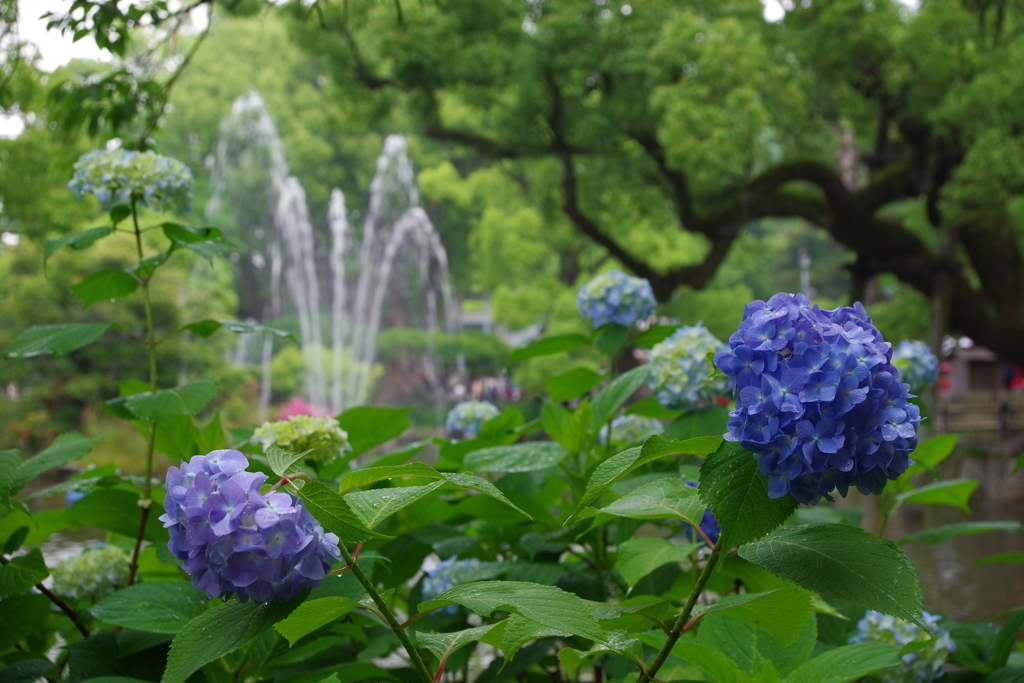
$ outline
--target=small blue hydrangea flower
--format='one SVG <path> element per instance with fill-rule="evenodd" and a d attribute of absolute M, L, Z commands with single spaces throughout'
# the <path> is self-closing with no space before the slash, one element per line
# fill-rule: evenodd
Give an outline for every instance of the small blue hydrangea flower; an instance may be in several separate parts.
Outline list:
<path fill-rule="evenodd" d="M 639 320 L 643 320 L 654 314 L 657 304 L 650 283 L 646 279 L 629 276 L 617 269 L 597 276 L 581 287 L 578 293 L 577 302 L 580 313 L 591 321 L 592 326 L 596 329 L 610 323 L 629 327 Z"/>
<path fill-rule="evenodd" d="M 892 365 L 898 369 L 902 381 L 910 385 L 910 391 L 917 395 L 924 393 L 932 383 L 938 379 L 939 365 L 938 360 L 925 342 L 916 340 L 903 340 L 897 346 L 892 357 Z"/>
<path fill-rule="evenodd" d="M 721 528 L 715 517 L 710 509 L 705 511 L 699 526 L 700 528 L 712 543 L 717 543 L 721 532 Z M 686 528 L 686 535 L 689 540 L 693 542 L 695 534 L 694 530 L 687 523 Z M 699 488 L 698 483 L 688 481 L 683 483 L 688 487 Z"/>
<path fill-rule="evenodd" d="M 650 353 L 651 377 L 649 385 L 661 406 L 675 410 L 690 410 L 711 406 L 715 400 L 723 396 L 730 390 L 729 379 L 721 377 L 709 378 L 714 369 L 707 359 L 707 354 L 725 351 L 728 347 L 712 335 L 700 322 L 693 326 L 683 326 L 667 338 L 653 347 Z"/>
<path fill-rule="evenodd" d="M 644 441 L 651 436 L 663 434 L 664 428 L 662 424 L 658 419 L 644 417 L 637 415 L 621 415 L 610 422 L 611 439 L 613 443 L 637 444 Z M 601 445 L 605 445 L 610 426 L 606 425 L 599 434 L 598 440 Z"/>
<path fill-rule="evenodd" d="M 96 149 L 85 154 L 74 164 L 74 175 L 68 186 L 81 200 L 85 194 L 95 194 L 103 204 L 129 204 L 133 196 L 139 205 L 159 211 L 167 211 L 176 208 L 186 212 L 190 209 L 192 200 L 192 174 L 188 166 L 175 159 L 148 152 Z"/>
<path fill-rule="evenodd" d="M 924 631 L 911 622 L 869 610 L 858 623 L 858 633 L 849 639 L 850 643 L 878 642 L 903 647 L 912 642 L 924 642 L 936 638 L 932 644 L 902 656 L 902 661 L 899 665 L 876 672 L 872 675 L 884 683 L 930 683 L 943 675 L 945 663 L 949 654 L 957 648 L 948 631 L 936 625 L 942 617 L 925 612 L 921 613 L 928 629 Z"/>
<path fill-rule="evenodd" d="M 65 560 L 52 569 L 54 593 L 76 599 L 88 597 L 99 599 L 114 592 L 127 584 L 129 573 L 129 559 L 126 553 L 116 546 L 104 545 L 99 547 L 86 549 L 82 554 Z"/>
<path fill-rule="evenodd" d="M 81 491 L 74 489 L 69 489 L 65 495 L 66 504 L 69 508 L 89 494 L 89 491 Z"/>
<path fill-rule="evenodd" d="M 460 402 L 453 407 L 447 414 L 445 421 L 446 430 L 449 436 L 470 439 L 476 437 L 484 423 L 500 414 L 500 410 L 490 402 L 484 401 L 469 400 Z"/>
<path fill-rule="evenodd" d="M 422 598 L 424 602 L 432 600 L 457 585 L 455 574 L 456 570 L 480 567 L 482 563 L 476 559 L 458 560 L 457 555 L 440 562 L 424 576 L 421 586 Z M 434 611 L 434 614 L 441 612 L 453 615 L 457 613 L 458 605 L 450 605 Z"/>
<path fill-rule="evenodd" d="M 204 591 L 208 599 L 220 597 L 226 600 L 235 592 L 242 603 L 251 598 L 258 602 L 290 600 L 303 590 L 317 586 L 331 568 L 331 558 L 341 560 L 337 536 L 324 530 L 304 507 L 300 500 L 285 492 L 260 493 L 268 475 L 245 471 L 249 461 L 237 450 L 216 450 L 169 469 L 166 478 L 165 514 L 160 517 L 170 534 L 169 549 L 181 561 L 195 588 Z"/>
<path fill-rule="evenodd" d="M 766 302 L 758 300 L 746 306 L 740 328 L 729 338 L 730 349 L 714 356 L 716 365 L 731 378 L 738 401 L 731 415 L 725 440 L 739 443 L 757 458 L 760 471 L 769 478 L 769 495 L 775 499 L 789 494 L 798 503 L 814 504 L 837 489 L 844 497 L 852 485 L 863 493 L 880 494 L 887 481 L 895 479 L 911 464 L 909 455 L 917 445 L 916 430 L 921 419 L 918 407 L 908 402 L 909 386 L 901 382 L 899 371 L 891 364 L 892 348 L 880 334 L 861 304 L 822 311 L 804 296 L 779 293 Z"/>

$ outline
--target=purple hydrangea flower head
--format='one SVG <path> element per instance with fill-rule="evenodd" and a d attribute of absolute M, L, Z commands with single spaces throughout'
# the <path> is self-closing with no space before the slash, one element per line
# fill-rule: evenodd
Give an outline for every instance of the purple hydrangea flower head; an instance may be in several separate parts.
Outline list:
<path fill-rule="evenodd" d="M 919 409 L 907 400 L 914 397 L 892 363 L 893 352 L 860 304 L 823 311 L 802 295 L 779 293 L 766 302 L 758 300 L 746 306 L 742 322 L 729 341 L 729 349 L 715 355 L 715 364 L 731 378 L 737 403 L 730 417 L 726 440 L 739 443 L 757 458 L 760 471 L 769 478 L 769 496 L 776 498 L 788 495 L 798 502 L 813 505 L 837 489 L 844 497 L 851 485 L 866 493 L 880 494 L 887 481 L 895 479 L 911 464 L 909 455 L 917 445 L 916 431 L 921 419 Z"/>
<path fill-rule="evenodd" d="M 268 477 L 264 474 L 245 471 L 249 463 L 239 450 L 218 450 L 205 455 L 194 456 L 189 462 L 168 469 L 166 480 L 165 514 L 159 518 L 170 533 L 169 549 L 181 561 L 195 588 L 204 591 L 208 599 L 219 597 L 226 599 L 236 592 L 241 603 L 251 598 L 258 602 L 290 600 L 303 590 L 317 586 L 331 568 L 331 559 L 341 560 L 337 536 L 324 530 L 304 507 L 300 500 L 285 492 L 260 493 Z"/>
<path fill-rule="evenodd" d="M 705 510 L 702 520 L 699 524 L 700 528 L 712 543 L 717 543 L 721 532 L 721 528 L 711 510 Z M 692 542 L 694 539 L 695 533 L 691 527 L 687 524 L 686 529 L 687 538 Z M 688 487 L 699 488 L 698 483 L 688 481 L 683 483 Z"/>
<path fill-rule="evenodd" d="M 654 313 L 657 304 L 649 281 L 643 278 L 631 277 L 618 270 L 612 270 L 595 277 L 581 287 L 578 293 L 577 303 L 580 314 L 589 319 L 595 329 L 611 323 L 629 327 L 639 320 L 646 319 Z"/>

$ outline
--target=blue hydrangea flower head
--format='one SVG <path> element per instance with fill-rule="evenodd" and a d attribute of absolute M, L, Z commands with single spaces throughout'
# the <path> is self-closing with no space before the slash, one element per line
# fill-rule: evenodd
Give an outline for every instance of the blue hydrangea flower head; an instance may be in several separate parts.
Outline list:
<path fill-rule="evenodd" d="M 643 278 L 631 277 L 618 270 L 612 270 L 595 277 L 581 287 L 577 297 L 577 303 L 580 313 L 589 320 L 595 329 L 611 323 L 629 327 L 639 320 L 643 320 L 654 314 L 657 304 L 649 281 Z"/>
<path fill-rule="evenodd" d="M 500 410 L 490 402 L 486 401 L 469 400 L 460 402 L 453 407 L 447 414 L 445 421 L 446 430 L 449 436 L 470 439 L 476 437 L 484 423 L 500 414 Z"/>
<path fill-rule="evenodd" d="M 944 675 L 944 666 L 949 654 L 957 648 L 948 631 L 937 625 L 941 617 L 923 611 L 923 617 L 928 629 L 924 630 L 908 621 L 869 610 L 858 623 L 858 633 L 849 639 L 850 643 L 876 642 L 903 647 L 913 642 L 926 642 L 935 638 L 930 645 L 904 655 L 900 664 L 877 672 L 872 675 L 884 683 L 929 683 Z"/>
<path fill-rule="evenodd" d="M 482 563 L 476 559 L 458 560 L 456 555 L 448 559 L 440 562 L 426 574 L 421 585 L 422 598 L 425 602 L 433 599 L 458 585 L 457 574 L 458 570 L 480 567 Z M 458 611 L 458 605 L 451 605 L 434 611 L 435 614 L 441 612 L 453 615 Z"/>
<path fill-rule="evenodd" d="M 99 599 L 114 592 L 127 584 L 129 573 L 129 559 L 126 553 L 116 546 L 106 545 L 99 547 L 86 549 L 82 554 L 63 561 L 52 569 L 54 593 L 76 599 L 88 597 Z"/>
<path fill-rule="evenodd" d="M 909 455 L 917 445 L 916 432 L 921 419 L 919 409 L 909 401 L 909 386 L 901 381 L 899 371 L 891 364 L 892 350 L 860 304 L 822 311 L 804 296 L 779 293 L 766 302 L 758 300 L 746 306 L 741 324 L 729 341 L 729 349 L 715 355 L 715 363 L 732 381 L 738 404 L 730 416 L 726 440 L 739 443 L 757 458 L 760 471 L 769 478 L 769 495 L 775 499 L 789 494 L 797 502 L 813 505 L 837 489 L 844 497 L 852 485 L 864 493 L 880 494 L 887 481 L 895 479 L 911 464 Z"/>
<path fill-rule="evenodd" d="M 707 360 L 707 354 L 725 351 L 728 347 L 712 335 L 700 322 L 693 326 L 683 326 L 667 338 L 653 347 L 650 353 L 651 377 L 649 385 L 661 406 L 675 410 L 692 410 L 714 405 L 715 400 L 727 394 L 730 388 L 729 379 L 720 377 L 708 379 L 714 369 Z"/>
<path fill-rule="evenodd" d="M 892 365 L 899 370 L 901 380 L 909 385 L 913 393 L 919 395 L 925 392 L 931 384 L 938 380 L 939 365 L 938 360 L 925 342 L 916 340 L 903 340 L 897 346 L 892 357 Z"/>
<path fill-rule="evenodd" d="M 317 586 L 331 568 L 331 558 L 341 560 L 337 536 L 324 530 L 304 507 L 300 499 L 281 491 L 262 494 L 261 488 L 268 478 L 265 474 L 246 471 L 248 460 L 237 450 L 216 450 L 169 469 L 166 478 L 165 514 L 160 517 L 170 534 L 169 549 L 181 561 L 195 588 L 204 591 L 208 599 L 220 597 L 226 600 L 236 592 L 241 603 L 251 598 L 257 602 L 288 601 L 305 589 Z"/>
<path fill-rule="evenodd" d="M 336 419 L 327 416 L 319 417 L 308 415 L 294 415 L 285 420 L 264 423 L 254 431 L 253 440 L 263 446 L 265 452 L 271 445 L 296 453 L 312 452 L 305 456 L 319 463 L 328 463 L 336 458 L 342 450 L 350 450 L 347 432 L 342 429 Z"/>
<path fill-rule="evenodd" d="M 192 173 L 188 166 L 173 158 L 158 155 L 153 152 L 138 152 L 119 149 L 115 150 L 95 149 L 83 155 L 74 165 L 74 175 L 68 186 L 81 200 L 85 194 L 95 194 L 103 204 L 129 204 L 133 196 L 139 205 L 160 211 L 176 210 L 189 211 L 192 200 Z"/>
<path fill-rule="evenodd" d="M 705 511 L 699 526 L 700 528 L 712 543 L 717 543 L 721 532 L 721 528 L 715 517 L 710 509 Z M 687 524 L 686 527 L 686 536 L 692 542 L 696 535 L 692 528 Z M 699 488 L 698 483 L 688 481 L 683 484 L 695 488 Z M 704 540 L 699 538 L 696 540 Z"/>
<path fill-rule="evenodd" d="M 651 436 L 663 434 L 664 428 L 662 424 L 658 419 L 644 417 L 637 415 L 621 415 L 612 420 L 610 424 L 612 443 L 636 444 L 644 441 Z M 609 425 L 599 432 L 598 440 L 601 445 L 606 444 Z"/>

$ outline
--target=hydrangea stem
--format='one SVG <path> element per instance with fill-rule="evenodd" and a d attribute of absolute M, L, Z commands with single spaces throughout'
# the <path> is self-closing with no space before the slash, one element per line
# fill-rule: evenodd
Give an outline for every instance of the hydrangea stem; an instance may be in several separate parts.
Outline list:
<path fill-rule="evenodd" d="M 390 627 L 399 639 L 409 656 L 414 668 L 424 683 L 434 683 L 433 677 L 427 668 L 420 654 L 386 602 L 374 585 L 362 571 L 354 557 L 343 543 L 339 541 L 339 549 L 345 561 L 346 565 L 365 589 Z"/>
<path fill-rule="evenodd" d="M 139 275 L 146 321 L 146 342 L 149 358 L 149 377 L 150 391 L 155 392 L 157 388 L 157 363 L 156 348 L 157 342 L 155 337 L 149 283 L 151 273 L 144 268 L 144 253 L 138 217 L 136 198 L 133 196 L 131 200 L 131 208 L 139 267 Z M 127 585 L 133 585 L 137 571 L 140 552 L 151 505 L 152 475 L 153 458 L 155 447 L 156 423 L 150 423 L 145 464 L 145 474 L 143 496 L 139 501 L 141 512 L 141 519 L 131 560 Z"/>
<path fill-rule="evenodd" d="M 48 598 L 59 608 L 65 613 L 84 637 L 90 637 L 90 632 L 83 622 L 80 614 L 72 608 L 64 601 L 41 583 L 37 583 L 34 587 Z M 0 564 L 4 565 L 11 564 L 7 558 L 0 556 Z"/>
<path fill-rule="evenodd" d="M 691 615 L 698 599 L 702 592 L 721 554 L 721 537 L 719 543 L 715 545 L 684 606 L 675 623 L 674 627 L 669 631 L 667 640 L 650 665 L 639 676 L 636 683 L 645 683 L 656 680 L 655 675 L 666 660 L 675 644 L 689 625 Z"/>

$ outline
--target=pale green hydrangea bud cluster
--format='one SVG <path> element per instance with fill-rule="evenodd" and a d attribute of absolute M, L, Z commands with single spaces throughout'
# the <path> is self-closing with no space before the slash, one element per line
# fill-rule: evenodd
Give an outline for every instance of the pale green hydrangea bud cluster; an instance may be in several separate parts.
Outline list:
<path fill-rule="evenodd" d="M 176 208 L 186 212 L 190 209 L 192 200 L 192 173 L 188 166 L 175 159 L 148 152 L 96 149 L 85 154 L 74 164 L 74 176 L 67 186 L 81 199 L 87 194 L 94 194 L 104 203 L 117 205 L 130 203 L 133 196 L 139 205 L 160 211 L 166 211 Z"/>
<path fill-rule="evenodd" d="M 858 633 L 849 639 L 850 643 L 878 642 L 903 647 L 913 642 L 925 642 L 935 639 L 930 645 L 904 655 L 901 664 L 872 674 L 884 683 L 930 683 L 943 675 L 945 663 L 949 654 L 957 648 L 948 631 L 936 625 L 942 617 L 923 611 L 922 616 L 929 629 L 925 630 L 908 621 L 869 610 L 858 623 Z"/>
<path fill-rule="evenodd" d="M 672 410 L 687 410 L 708 406 L 714 400 L 726 395 L 732 387 L 728 377 L 708 378 L 715 368 L 707 359 L 707 353 L 717 353 L 728 350 L 727 346 L 712 335 L 700 322 L 694 326 L 683 326 L 665 340 L 654 346 L 650 353 L 651 375 L 650 387 L 661 405 Z"/>
<path fill-rule="evenodd" d="M 335 419 L 328 417 L 317 417 L 309 415 L 294 415 L 285 420 L 265 423 L 254 431 L 253 440 L 261 444 L 265 452 L 272 445 L 296 453 L 311 451 L 306 457 L 318 463 L 328 463 L 337 457 L 340 451 L 351 449 L 347 432 L 343 430 Z"/>
<path fill-rule="evenodd" d="M 106 545 L 102 547 L 86 549 L 82 554 L 63 561 L 51 570 L 53 581 L 53 591 L 58 594 L 76 599 L 87 597 L 98 599 L 115 592 L 119 588 L 126 585 L 129 575 L 129 559 L 126 553 L 116 546 Z"/>
<path fill-rule="evenodd" d="M 612 442 L 617 443 L 633 444 L 640 443 L 652 436 L 662 434 L 664 430 L 662 423 L 654 418 L 649 418 L 631 414 L 618 416 L 607 426 L 601 430 L 598 438 L 601 445 L 606 444 L 606 438 L 610 426 Z"/>

